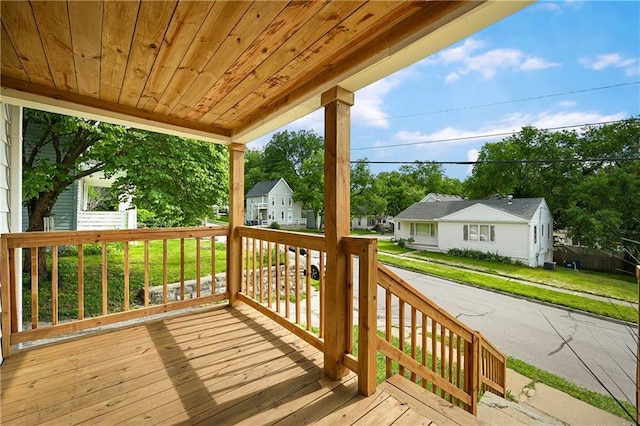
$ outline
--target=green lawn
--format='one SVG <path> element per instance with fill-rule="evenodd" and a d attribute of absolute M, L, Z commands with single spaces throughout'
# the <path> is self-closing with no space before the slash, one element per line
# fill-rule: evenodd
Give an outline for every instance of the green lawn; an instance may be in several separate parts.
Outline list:
<path fill-rule="evenodd" d="M 497 263 L 474 259 L 456 257 L 443 253 L 420 251 L 410 255 L 420 259 L 463 268 L 544 284 L 555 287 L 599 295 L 630 302 L 638 302 L 638 287 L 635 277 L 618 274 L 610 274 L 587 271 L 576 271 L 559 266 L 556 271 L 551 271 L 540 268 L 532 268 L 521 265 Z M 379 246 L 381 251 L 393 253 L 397 252 L 387 250 L 385 246 Z"/>
<path fill-rule="evenodd" d="M 72 247 L 61 254 L 59 260 L 59 320 L 77 318 L 78 295 L 77 282 L 78 271 L 76 250 Z M 102 258 L 100 245 L 87 245 L 84 250 L 84 294 L 85 316 L 101 315 L 102 297 Z M 108 243 L 107 268 L 108 284 L 107 291 L 109 312 L 117 312 L 123 310 L 124 298 L 124 249 L 122 243 Z M 129 245 L 130 285 L 130 301 L 134 304 L 140 289 L 144 288 L 144 244 Z M 149 251 L 150 286 L 163 285 L 163 241 L 151 241 Z M 180 281 L 180 240 L 168 240 L 168 283 Z M 40 279 L 38 296 L 39 302 L 39 318 L 43 321 L 52 321 L 51 303 L 51 283 Z M 185 242 L 185 280 L 196 278 L 196 241 L 188 238 Z M 211 241 L 201 239 L 201 275 L 211 274 Z M 226 268 L 226 245 L 217 243 L 215 273 L 225 272 Z M 25 279 L 24 285 L 25 319 L 30 321 L 31 307 L 31 292 L 29 280 Z"/>
<path fill-rule="evenodd" d="M 400 258 L 380 253 L 379 260 L 392 265 L 452 280 L 458 282 L 484 288 L 501 291 L 529 298 L 563 306 L 621 320 L 632 322 L 638 322 L 638 313 L 636 309 L 574 295 L 514 282 L 506 278 L 478 273 L 473 271 L 453 268 L 443 265 L 406 258 Z"/>

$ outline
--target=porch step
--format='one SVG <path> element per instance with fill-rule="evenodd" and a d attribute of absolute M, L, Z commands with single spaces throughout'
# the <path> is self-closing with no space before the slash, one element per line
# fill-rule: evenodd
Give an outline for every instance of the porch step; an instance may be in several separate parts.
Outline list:
<path fill-rule="evenodd" d="M 478 418 L 490 424 L 495 425 L 564 425 L 566 424 L 532 407 L 519 404 L 502 398 L 490 392 L 486 392 L 482 397 L 478 406 Z"/>
<path fill-rule="evenodd" d="M 394 375 L 378 386 L 381 389 L 390 394 L 400 401 L 438 425 L 485 425 L 490 424 L 474 416 L 465 410 L 450 403 L 427 390 L 399 375 Z"/>

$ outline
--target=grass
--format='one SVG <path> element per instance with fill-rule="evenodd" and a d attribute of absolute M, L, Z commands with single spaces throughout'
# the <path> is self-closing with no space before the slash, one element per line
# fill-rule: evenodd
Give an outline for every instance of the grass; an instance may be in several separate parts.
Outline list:
<path fill-rule="evenodd" d="M 560 267 L 555 271 L 551 271 L 540 268 L 531 268 L 527 266 L 511 264 L 496 263 L 475 259 L 462 258 L 442 253 L 423 251 L 412 253 L 412 257 L 457 267 L 538 283 L 554 287 L 593 294 L 630 302 L 638 302 L 638 288 L 635 277 L 617 274 L 611 274 L 587 271 L 577 271 Z M 380 250 L 396 254 L 383 246 Z"/>
<path fill-rule="evenodd" d="M 450 267 L 407 258 L 400 258 L 380 253 L 379 260 L 395 266 L 448 279 L 454 281 L 482 288 L 500 291 L 571 308 L 599 315 L 631 322 L 638 322 L 638 312 L 632 307 L 616 305 L 612 303 L 590 299 L 583 297 L 518 283 L 512 281 L 508 279 Z"/>
<path fill-rule="evenodd" d="M 403 254 L 408 253 L 416 251 L 406 247 L 401 247 L 394 243 L 386 240 L 378 240 L 378 250 L 382 252 L 394 254 Z"/>
<path fill-rule="evenodd" d="M 593 406 L 623 418 L 628 419 L 629 417 L 618 403 L 612 397 L 605 395 L 583 388 L 560 377 L 531 365 L 512 357 L 508 357 L 507 362 L 507 367 L 533 380 L 534 383 L 541 383 L 561 391 Z M 626 401 L 620 401 L 626 411 L 633 415 L 636 411 L 634 406 Z M 634 416 L 633 421 L 636 420 Z"/>
<path fill-rule="evenodd" d="M 78 281 L 77 250 L 72 246 L 59 256 L 59 320 L 78 318 Z M 84 296 L 85 316 L 102 315 L 102 258 L 100 245 L 84 245 Z M 108 309 L 109 313 L 122 311 L 124 306 L 124 251 L 122 243 L 112 243 L 107 245 L 107 272 L 108 282 L 107 291 Z M 138 292 L 144 288 L 144 244 L 129 244 L 130 285 L 129 295 L 131 304 L 135 304 Z M 150 286 L 163 285 L 163 241 L 151 241 L 149 245 Z M 39 317 L 40 321 L 52 321 L 52 296 L 50 283 L 40 279 L 38 293 Z M 168 240 L 168 283 L 180 281 L 180 240 Z M 196 240 L 185 239 L 185 280 L 196 278 Z M 211 241 L 202 239 L 201 244 L 201 275 L 211 274 Z M 226 245 L 217 242 L 215 269 L 216 273 L 224 272 L 226 268 Z M 24 284 L 25 320 L 31 321 L 31 290 L 29 276 L 25 276 Z"/>

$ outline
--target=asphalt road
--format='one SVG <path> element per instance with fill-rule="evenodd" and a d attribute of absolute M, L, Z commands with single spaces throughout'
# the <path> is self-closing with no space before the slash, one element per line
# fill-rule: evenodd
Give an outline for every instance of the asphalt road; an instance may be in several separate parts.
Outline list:
<path fill-rule="evenodd" d="M 503 352 L 514 357 L 553 373 L 581 386 L 602 393 L 607 393 L 556 333 L 544 316 L 548 319 L 577 353 L 616 397 L 635 403 L 636 346 L 634 334 L 637 329 L 614 322 L 572 312 L 562 308 L 548 306 L 525 300 L 455 283 L 441 279 L 396 268 L 390 268 L 396 273 L 440 306 L 473 328 L 480 331 Z"/>

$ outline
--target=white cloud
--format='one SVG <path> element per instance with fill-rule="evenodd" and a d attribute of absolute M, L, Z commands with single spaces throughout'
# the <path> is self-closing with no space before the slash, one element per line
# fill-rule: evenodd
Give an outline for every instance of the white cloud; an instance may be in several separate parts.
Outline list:
<path fill-rule="evenodd" d="M 566 9 L 577 10 L 582 7 L 582 1 L 572 0 L 564 0 L 559 2 L 553 1 L 541 1 L 536 4 L 538 10 L 554 12 L 559 13 Z"/>
<path fill-rule="evenodd" d="M 351 111 L 353 122 L 359 122 L 369 127 L 386 128 L 390 127 L 389 116 L 384 110 L 385 97 L 392 89 L 416 74 L 411 69 L 406 69 L 390 76 L 377 81 L 355 93 L 355 102 Z"/>
<path fill-rule="evenodd" d="M 464 41 L 461 45 L 444 50 L 428 60 L 422 62 L 422 65 L 435 65 L 440 64 L 453 66 L 454 70 L 447 74 L 444 80 L 448 83 L 455 82 L 465 75 L 475 74 L 484 79 L 493 78 L 499 70 L 535 71 L 560 66 L 559 63 L 550 62 L 542 58 L 528 54 L 520 50 L 511 48 L 499 48 L 481 51 L 487 47 L 485 42 L 471 38 Z"/>
<path fill-rule="evenodd" d="M 576 111 L 546 112 L 536 114 L 514 113 L 503 116 L 493 122 L 489 122 L 482 126 L 470 129 L 448 126 L 430 133 L 403 130 L 395 133 L 392 138 L 393 144 L 415 144 L 417 148 L 428 149 L 433 153 L 438 152 L 444 152 L 453 146 L 458 146 L 493 140 L 501 140 L 511 134 L 519 132 L 523 126 L 531 126 L 541 129 L 550 129 L 560 127 L 614 121 L 624 119 L 628 114 L 624 112 L 606 115 L 595 112 Z"/>
<path fill-rule="evenodd" d="M 467 160 L 473 162 L 477 161 L 479 157 L 480 151 L 474 148 L 467 151 Z M 473 169 L 473 165 L 469 165 L 467 169 L 467 175 L 471 174 Z"/>
<path fill-rule="evenodd" d="M 576 103 L 575 101 L 565 100 L 557 103 L 557 106 L 564 108 L 568 108 L 572 107 L 576 105 Z"/>
<path fill-rule="evenodd" d="M 626 76 L 634 76 L 639 74 L 638 62 L 638 58 L 624 58 L 617 53 L 610 53 L 606 54 L 602 54 L 598 55 L 594 58 L 583 58 L 578 62 L 589 69 L 599 71 L 610 67 L 619 68 L 623 68 Z"/>

